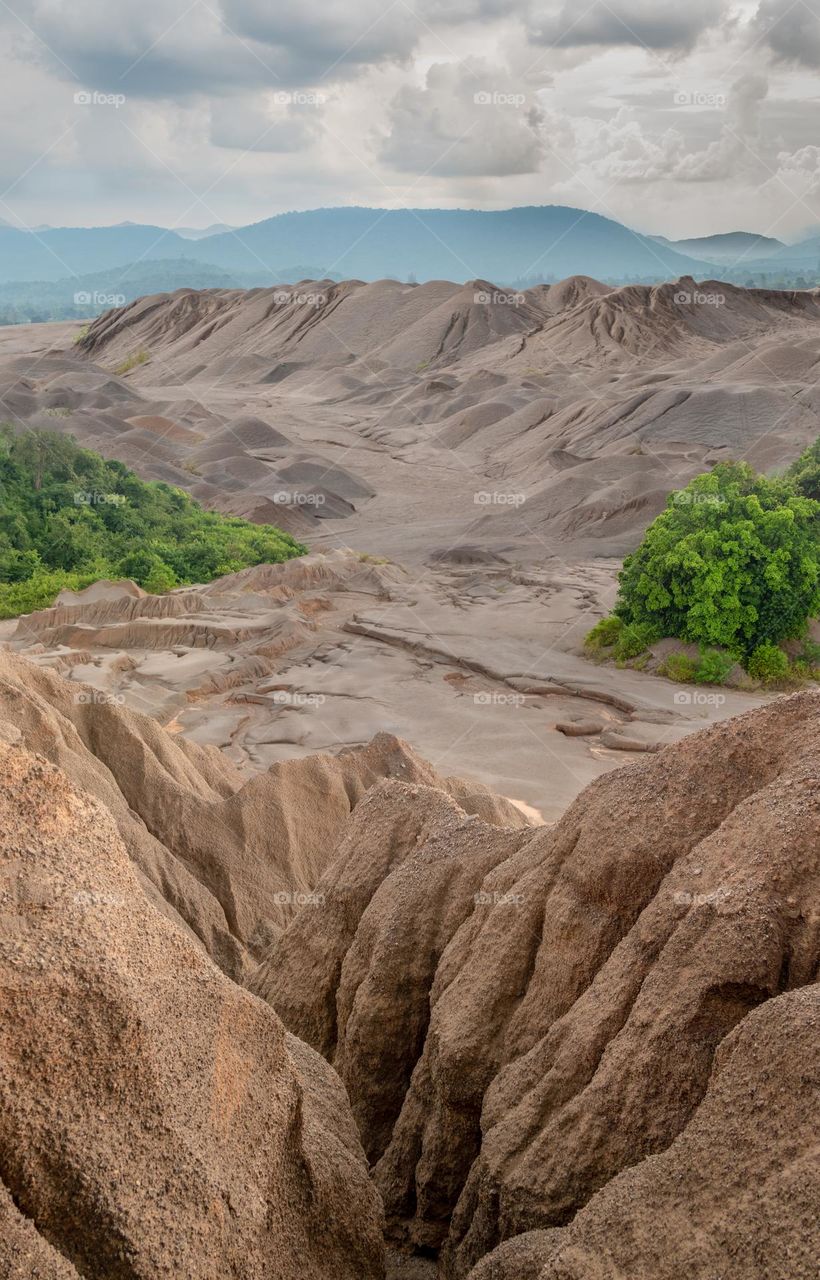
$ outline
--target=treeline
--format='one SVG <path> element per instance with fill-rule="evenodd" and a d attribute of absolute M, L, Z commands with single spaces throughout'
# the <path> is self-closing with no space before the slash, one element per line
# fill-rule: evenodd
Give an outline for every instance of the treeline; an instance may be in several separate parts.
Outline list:
<path fill-rule="evenodd" d="M 150 259 L 90 274 L 66 277 L 55 281 L 19 281 L 0 284 L 0 324 L 16 324 L 91 319 L 112 308 L 122 306 L 140 297 L 157 293 L 172 292 L 180 288 L 201 289 L 217 288 L 232 289 L 268 288 L 305 279 L 342 278 L 335 272 L 329 276 L 322 269 L 296 264 L 285 272 L 270 271 L 261 266 L 252 271 L 227 271 L 207 263 L 188 258 Z"/>
<path fill-rule="evenodd" d="M 185 492 L 163 483 L 142 481 L 123 464 L 80 447 L 72 437 L 37 430 L 17 434 L 8 426 L 0 426 L 0 617 L 11 617 L 50 605 L 62 588 L 80 589 L 101 578 L 131 578 L 150 592 L 164 592 L 178 585 L 202 582 L 259 563 L 277 563 L 305 553 L 307 549 L 277 527 L 256 524 L 206 510 Z"/>
<path fill-rule="evenodd" d="M 68 277 L 55 281 L 20 281 L 0 284 L 0 324 L 36 323 L 77 319 L 90 319 L 113 307 L 122 306 L 144 295 L 172 291 L 183 287 L 200 289 L 241 287 L 236 278 L 217 267 L 185 258 L 164 260 L 153 259 L 86 275 Z"/>

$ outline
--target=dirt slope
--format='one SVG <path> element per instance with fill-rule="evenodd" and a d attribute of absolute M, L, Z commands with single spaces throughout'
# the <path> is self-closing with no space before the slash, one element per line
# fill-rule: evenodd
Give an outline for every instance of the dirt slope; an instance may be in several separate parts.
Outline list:
<path fill-rule="evenodd" d="M 423 575 L 352 551 L 317 552 L 280 565 L 257 566 L 202 585 L 152 597 L 128 582 L 96 584 L 79 593 L 63 592 L 54 607 L 0 624 L 0 643 L 71 680 L 73 699 L 150 713 L 178 740 L 221 749 L 235 787 L 276 765 L 296 769 L 294 761 L 367 743 L 384 730 L 410 740 L 424 757 L 475 780 L 476 798 L 490 789 L 522 804 L 529 815 L 554 821 L 589 780 L 647 751 L 764 700 L 771 695 L 732 691 L 695 695 L 648 674 L 594 665 L 582 654 L 582 636 L 613 599 L 614 566 L 607 562 L 572 566 L 553 560 L 526 571 L 510 562 L 443 564 Z M 290 848 L 294 835 L 284 832 L 279 848 Z M 130 806 L 143 813 L 144 800 Z"/>
<path fill-rule="evenodd" d="M 280 766 L 242 785 L 218 754 L 175 739 L 150 720 L 111 704 L 76 702 L 69 682 L 7 654 L 0 655 L 0 800 L 2 1052 L 0 1056 L 0 1269 L 11 1276 L 221 1276 L 382 1277 L 382 1202 L 391 1248 L 438 1260 L 440 1280 L 565 1280 L 726 1275 L 731 1280 L 808 1280 L 818 1247 L 814 1073 L 820 964 L 820 693 L 805 692 L 777 699 L 595 781 L 553 828 L 531 828 L 507 802 L 436 774 L 397 739 L 384 735 L 367 748 Z M 214 966 L 201 944 L 222 909 L 222 955 L 233 954 L 241 977 L 255 952 L 264 955 L 245 992 Z M 266 922 L 269 899 L 287 911 L 279 927 Z"/>
<path fill-rule="evenodd" d="M 277 289 L 181 291 L 144 298 L 99 317 L 83 340 L 21 353 L 19 339 L 0 340 L 0 409 L 11 421 L 71 432 L 85 445 L 129 463 L 141 474 L 185 487 L 209 506 L 280 525 L 318 545 L 351 545 L 404 562 L 424 562 L 437 550 L 478 542 L 487 552 L 534 560 L 558 549 L 566 556 L 627 554 L 674 488 L 724 457 L 743 457 L 759 468 L 783 468 L 817 436 L 816 368 L 820 349 L 820 302 L 816 291 L 747 290 L 715 280 L 611 288 L 583 276 L 568 280 L 519 292 L 486 281 L 425 283 L 304 281 Z"/>
<path fill-rule="evenodd" d="M 820 1026 L 820 995 L 816 986 L 779 996 L 748 1016 L 718 1047 L 707 1094 L 684 1131 L 667 1150 L 622 1173 L 601 1190 L 565 1229 L 531 1232 L 514 1238 L 487 1257 L 470 1274 L 470 1280 L 608 1280 L 615 1276 L 639 1280 L 677 1280 L 681 1276 L 722 1276 L 729 1280 L 807 1280 L 816 1275 L 818 1251 L 817 1206 L 820 1199 L 820 1166 L 816 1126 L 817 1084 L 814 1066 Z"/>

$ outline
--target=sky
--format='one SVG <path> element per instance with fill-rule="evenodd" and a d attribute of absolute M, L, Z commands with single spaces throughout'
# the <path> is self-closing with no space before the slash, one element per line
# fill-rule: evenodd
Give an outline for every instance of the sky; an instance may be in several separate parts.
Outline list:
<path fill-rule="evenodd" d="M 392 0 L 0 0 L 0 94 L 6 126 L 0 140 L 0 219 L 16 226 L 98 226 L 127 220 L 174 227 L 248 224 L 287 210 L 336 205 L 503 208 L 530 204 L 562 204 L 593 210 L 637 229 L 678 238 L 744 229 L 792 240 L 820 224 L 820 0 Z"/>

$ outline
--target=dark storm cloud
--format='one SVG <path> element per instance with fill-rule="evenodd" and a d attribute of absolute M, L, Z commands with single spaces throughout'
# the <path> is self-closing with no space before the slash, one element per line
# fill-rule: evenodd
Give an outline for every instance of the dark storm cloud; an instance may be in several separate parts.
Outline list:
<path fill-rule="evenodd" d="M 268 0 L 222 0 L 221 8 L 225 21 L 238 36 L 250 39 L 275 50 L 286 50 L 312 69 L 313 77 L 322 77 L 332 68 L 355 66 L 405 58 L 412 53 L 418 38 L 420 25 L 410 8 L 402 1 L 390 4 L 382 0 L 302 0 L 289 4 L 275 4 Z"/>
<path fill-rule="evenodd" d="M 534 42 L 564 48 L 631 45 L 678 52 L 692 47 L 701 33 L 720 20 L 727 0 L 691 0 L 688 5 L 661 4 L 654 0 L 594 0 L 589 8 L 584 0 L 455 0 L 300 0 L 286 5 L 279 0 L 148 0 L 120 5 L 114 12 L 109 0 L 16 0 L 13 18 L 9 8 L 0 8 L 3 23 L 35 60 L 83 84 L 136 97 L 181 100 L 199 94 L 218 96 L 251 89 L 314 85 L 355 76 L 370 66 L 407 63 L 420 41 L 432 29 L 446 29 L 457 46 L 459 25 L 502 18 L 523 24 Z M 779 24 L 784 43 L 792 42 L 792 27 Z M 779 5 L 782 0 L 767 0 L 767 6 Z"/>
<path fill-rule="evenodd" d="M 261 87 L 279 88 L 312 84 L 331 74 L 337 79 L 357 72 L 364 66 L 388 60 L 400 61 L 412 53 L 421 25 L 403 2 L 390 7 L 377 0 L 346 4 L 333 0 L 303 0 L 287 7 L 254 0 L 150 0 L 112 12 L 110 0 L 73 0 L 72 4 L 33 0 L 17 0 L 14 16 L 2 8 L 3 24 L 30 58 L 84 84 L 137 97 L 182 99 L 197 94 L 219 95 Z"/>
<path fill-rule="evenodd" d="M 814 68 L 820 67 L 820 0 L 814 0 L 810 3 L 800 0 L 763 0 L 759 7 L 754 23 L 755 37 L 764 43 L 779 58 Z"/>
<path fill-rule="evenodd" d="M 530 10 L 529 24 L 533 38 L 541 43 L 561 48 L 632 45 L 658 51 L 683 52 L 692 48 L 704 31 L 720 23 L 727 9 L 726 0 L 692 0 L 686 5 L 654 0 L 599 0 L 589 6 L 578 0 L 564 0 L 557 12 L 543 13 L 539 5 Z"/>

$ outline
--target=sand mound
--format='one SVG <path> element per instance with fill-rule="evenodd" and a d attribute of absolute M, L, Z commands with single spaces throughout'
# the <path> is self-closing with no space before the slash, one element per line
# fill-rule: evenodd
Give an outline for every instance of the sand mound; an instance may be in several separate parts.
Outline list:
<path fill-rule="evenodd" d="M 19 747 L 1 746 L 0 849 L 7 927 L 1 943 L 3 1051 L 0 1060 L 0 1218 L 7 1226 L 0 1239 L 0 1267 L 5 1275 L 211 1279 L 227 1273 L 250 1280 L 275 1275 L 283 1280 L 359 1280 L 384 1276 L 378 1199 L 371 1186 L 342 1087 L 319 1057 L 288 1035 L 271 1010 L 230 982 L 179 929 L 162 918 L 145 899 L 114 824 L 103 806 L 74 788 L 62 772 Z"/>
<path fill-rule="evenodd" d="M 306 281 L 270 289 L 181 291 L 145 298 L 100 316 L 76 349 L 0 356 L 0 398 L 14 422 L 70 432 L 83 444 L 135 467 L 139 474 L 190 490 L 202 502 L 229 514 L 280 525 L 313 546 L 355 546 L 420 565 L 443 546 L 515 543 L 519 558 L 536 562 L 546 549 L 571 558 L 629 553 L 668 495 L 723 458 L 741 457 L 760 470 L 783 469 L 818 433 L 814 388 L 820 326 L 820 292 L 743 289 L 714 280 L 611 287 L 577 276 L 520 292 L 488 282 Z"/>
<path fill-rule="evenodd" d="M 510 335 L 533 330 L 546 316 L 536 296 L 523 295 L 513 306 L 507 293 L 480 279 L 460 285 L 438 280 L 415 287 L 384 279 L 367 285 L 357 281 L 313 282 L 243 293 L 229 290 L 191 291 L 142 299 L 96 320 L 82 344 L 88 354 L 108 356 L 137 342 L 150 351 L 161 346 L 171 357 L 186 356 L 189 361 L 217 360 L 230 350 L 233 360 L 259 357 L 288 366 L 288 373 L 309 363 L 313 368 L 346 364 L 354 357 L 378 358 L 384 364 L 411 368 L 423 362 L 469 354 Z"/>
<path fill-rule="evenodd" d="M 290 1026 L 335 1063 L 347 1084 L 394 1238 L 418 1249 L 442 1248 L 443 1275 L 459 1278 L 502 1240 L 525 1231 L 562 1226 L 620 1171 L 666 1149 L 688 1130 L 713 1076 L 718 1047 L 755 1007 L 815 981 L 820 955 L 809 920 L 816 911 L 820 822 L 816 801 L 820 743 L 820 694 L 804 692 L 679 743 L 646 762 L 602 778 L 578 798 L 557 827 L 534 834 L 487 829 L 440 798 L 383 784 L 359 807 L 337 858 L 316 885 L 318 900 L 277 939 L 252 982 Z M 784 1232 L 799 1235 L 800 1218 L 787 1210 Z"/>

